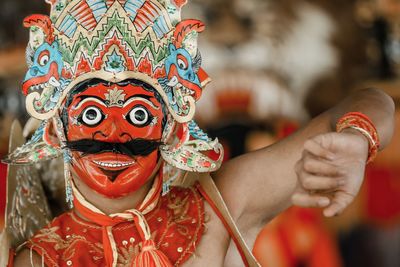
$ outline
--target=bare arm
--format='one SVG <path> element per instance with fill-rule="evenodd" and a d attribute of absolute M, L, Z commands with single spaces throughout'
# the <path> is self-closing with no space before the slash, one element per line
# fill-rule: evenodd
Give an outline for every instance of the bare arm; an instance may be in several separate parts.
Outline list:
<path fill-rule="evenodd" d="M 41 257 L 34 251 L 31 252 L 29 249 L 25 249 L 21 251 L 20 251 L 14 260 L 14 267 L 35 267 L 44 266 Z"/>
<path fill-rule="evenodd" d="M 304 187 L 304 178 L 307 173 L 303 168 L 313 159 L 308 151 L 316 148 L 315 143 L 323 141 L 348 146 L 347 152 L 355 152 L 349 156 L 355 158 L 354 162 L 363 162 L 360 167 L 350 180 L 361 180 L 361 182 L 348 185 L 354 187 L 361 185 L 367 154 L 368 143 L 364 136 L 354 131 L 347 131 L 340 134 L 333 133 L 337 120 L 346 113 L 352 111 L 359 111 L 370 117 L 377 129 L 380 139 L 382 150 L 390 141 L 393 131 L 394 104 L 390 97 L 378 90 L 372 89 L 366 89 L 355 93 L 330 110 L 312 120 L 308 125 L 293 135 L 271 146 L 242 156 L 228 162 L 213 176 L 234 217 L 238 222 L 246 227 L 263 224 L 291 205 L 291 198 L 297 187 Z M 324 202 L 323 197 L 298 195 L 297 202 L 306 206 L 318 206 L 325 207 L 332 204 Z M 330 216 L 341 211 L 342 207 L 337 211 L 331 211 L 340 208 L 336 205 L 324 215 Z M 340 158 L 342 151 L 338 151 L 336 156 Z M 316 185 L 310 183 L 311 188 Z M 346 166 L 349 170 L 352 166 Z M 358 188 L 352 190 L 358 192 Z"/>

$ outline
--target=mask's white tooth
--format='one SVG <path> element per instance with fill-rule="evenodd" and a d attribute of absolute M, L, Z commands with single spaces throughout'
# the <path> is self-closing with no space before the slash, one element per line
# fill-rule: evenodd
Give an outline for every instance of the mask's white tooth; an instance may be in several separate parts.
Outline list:
<path fill-rule="evenodd" d="M 55 87 L 59 87 L 61 85 L 59 81 L 53 76 L 52 76 L 49 81 L 49 85 L 50 84 Z"/>
<path fill-rule="evenodd" d="M 95 164 L 103 167 L 116 168 L 127 167 L 132 165 L 136 162 L 135 161 L 122 163 L 108 163 L 97 161 L 93 161 Z"/>
<path fill-rule="evenodd" d="M 176 86 L 179 82 L 177 77 L 175 76 L 173 76 L 171 80 L 166 84 L 171 87 L 172 87 Z"/>

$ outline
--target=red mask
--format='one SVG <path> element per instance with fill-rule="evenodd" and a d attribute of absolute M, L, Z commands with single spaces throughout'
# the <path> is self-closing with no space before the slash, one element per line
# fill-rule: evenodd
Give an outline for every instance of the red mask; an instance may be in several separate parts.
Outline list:
<path fill-rule="evenodd" d="M 162 106 L 155 97 L 154 93 L 144 89 L 143 87 L 130 84 L 122 86 L 116 85 L 108 86 L 101 84 L 97 84 L 73 96 L 72 102 L 66 107 L 68 115 L 67 136 L 68 143 L 80 143 L 81 149 L 72 149 L 72 168 L 82 181 L 99 193 L 110 198 L 118 198 L 134 192 L 146 183 L 156 167 L 158 159 L 158 148 L 149 149 L 148 143 L 144 152 L 140 148 L 143 144 L 131 144 L 130 148 L 135 150 L 139 147 L 138 155 L 132 155 L 126 152 L 130 149 L 123 145 L 132 140 L 140 139 L 139 143 L 153 142 L 160 141 L 162 134 L 162 125 L 163 113 Z"/>

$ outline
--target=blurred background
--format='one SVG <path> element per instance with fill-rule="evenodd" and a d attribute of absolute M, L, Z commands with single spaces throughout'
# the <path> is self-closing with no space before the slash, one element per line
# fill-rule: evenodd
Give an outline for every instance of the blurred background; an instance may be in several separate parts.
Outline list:
<path fill-rule="evenodd" d="M 200 35 L 200 48 L 203 58 L 203 67 L 214 80 L 206 89 L 197 109 L 197 122 L 213 136 L 219 137 L 224 145 L 228 159 L 273 143 L 289 135 L 313 117 L 328 109 L 355 90 L 367 87 L 380 87 L 394 98 L 398 109 L 400 102 L 400 0 L 192 0 L 183 12 L 185 17 L 197 18 L 207 23 L 206 31 Z M 268 224 L 259 236 L 254 251 L 263 266 L 280 267 L 336 267 L 340 266 L 359 267 L 400 267 L 400 110 L 396 111 L 396 130 L 393 142 L 367 169 L 365 182 L 357 199 L 342 216 L 327 220 L 322 217 L 319 210 L 291 208 Z M 33 13 L 48 13 L 48 6 L 42 1 L 0 0 L 0 156 L 7 154 L 10 124 L 17 117 L 23 124 L 28 120 L 20 88 L 20 82 L 26 70 L 25 54 L 28 32 L 22 25 L 23 17 Z M 0 164 L 0 215 L 4 212 L 6 166 Z M 47 173 L 46 185 L 53 174 Z M 0 217 L 0 226 L 4 223 Z"/>

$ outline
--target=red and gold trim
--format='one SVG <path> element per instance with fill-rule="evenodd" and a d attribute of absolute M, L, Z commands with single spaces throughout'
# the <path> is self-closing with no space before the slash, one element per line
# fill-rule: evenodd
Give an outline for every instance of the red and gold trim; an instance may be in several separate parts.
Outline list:
<path fill-rule="evenodd" d="M 369 150 L 367 162 L 368 163 L 372 162 L 375 158 L 379 149 L 380 143 L 378 134 L 376 128 L 370 118 L 366 115 L 360 112 L 348 112 L 338 120 L 336 127 L 336 132 L 341 132 L 346 129 L 350 128 L 358 131 L 366 137 L 369 143 Z"/>

